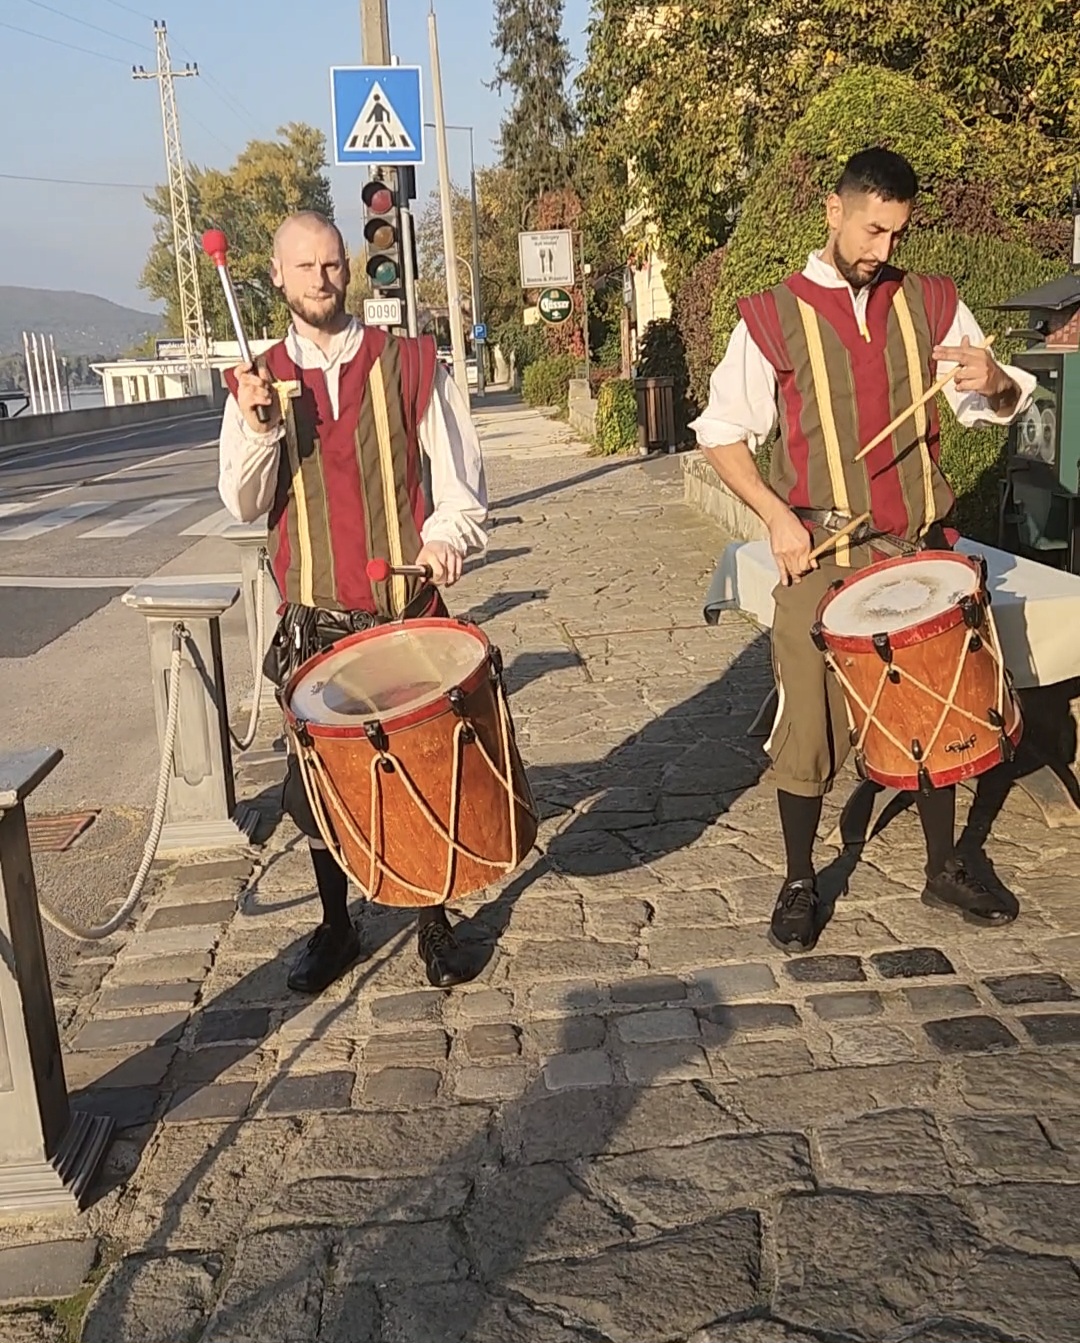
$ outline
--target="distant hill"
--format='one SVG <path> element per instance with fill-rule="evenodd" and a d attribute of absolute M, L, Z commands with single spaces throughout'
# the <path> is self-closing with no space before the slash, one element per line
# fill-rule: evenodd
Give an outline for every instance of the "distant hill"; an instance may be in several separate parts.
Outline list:
<path fill-rule="evenodd" d="M 57 349 L 67 354 L 106 357 L 122 353 L 151 333 L 161 330 L 162 320 L 157 314 L 137 311 L 95 296 L 73 291 L 61 291 L 0 285 L 0 355 L 22 352 L 22 331 L 52 335 Z"/>

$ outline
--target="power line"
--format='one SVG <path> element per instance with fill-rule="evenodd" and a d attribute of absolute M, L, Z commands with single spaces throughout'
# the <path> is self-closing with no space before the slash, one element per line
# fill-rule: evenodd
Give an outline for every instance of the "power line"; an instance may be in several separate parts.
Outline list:
<path fill-rule="evenodd" d="M 120 0 L 105 0 L 105 2 L 111 4 L 116 8 L 127 12 L 143 19 L 149 22 L 153 22 L 153 16 L 147 14 L 126 4 L 120 3 Z"/>
<path fill-rule="evenodd" d="M 4 21 L 0 19 L 0 27 L 72 50 L 88 55 L 126 66 L 129 62 L 117 57 L 76 45 L 32 31 Z"/>
<path fill-rule="evenodd" d="M 0 179 L 38 183 L 43 183 L 102 188 L 125 189 L 144 191 L 156 189 L 153 185 L 145 184 L 99 181 L 23 175 L 0 172 Z"/>
<path fill-rule="evenodd" d="M 67 20 L 145 51 L 151 50 L 147 44 L 137 42 L 129 38 L 84 20 L 48 4 L 41 0 L 26 0 L 27 3 Z"/>

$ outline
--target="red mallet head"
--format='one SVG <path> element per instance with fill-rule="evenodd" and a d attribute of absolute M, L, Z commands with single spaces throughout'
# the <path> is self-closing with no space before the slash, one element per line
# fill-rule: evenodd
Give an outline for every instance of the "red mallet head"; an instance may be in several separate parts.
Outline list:
<path fill-rule="evenodd" d="M 373 582 L 385 582 L 392 576 L 392 566 L 384 559 L 377 558 L 369 561 L 366 566 L 366 572 L 369 579 Z"/>
<path fill-rule="evenodd" d="M 224 232 L 217 229 L 211 229 L 204 232 L 202 236 L 202 246 L 207 255 L 219 266 L 223 266 L 227 263 L 228 241 Z"/>

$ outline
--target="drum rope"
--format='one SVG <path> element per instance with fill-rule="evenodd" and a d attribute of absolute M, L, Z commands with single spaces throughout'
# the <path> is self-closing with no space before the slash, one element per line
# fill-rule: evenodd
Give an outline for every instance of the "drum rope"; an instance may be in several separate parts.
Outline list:
<path fill-rule="evenodd" d="M 42 915 L 57 930 L 78 941 L 95 942 L 109 937 L 123 925 L 141 900 L 148 874 L 155 859 L 165 817 L 179 716 L 180 692 L 180 676 L 184 644 L 190 633 L 180 621 L 173 625 L 172 652 L 169 670 L 166 724 L 150 831 L 144 847 L 143 856 L 127 896 L 122 905 L 107 922 L 99 926 L 85 927 L 72 922 L 39 897 L 39 905 Z"/>
<path fill-rule="evenodd" d="M 316 751 L 299 743 L 290 729 L 302 779 L 324 841 L 352 882 L 373 898 L 378 873 L 430 903 L 445 903 L 452 890 L 455 854 L 498 872 L 512 872 L 521 861 L 517 811 L 518 805 L 535 818 L 533 808 L 519 796 L 513 780 L 514 757 L 511 751 L 511 719 L 505 691 L 500 679 L 497 694 L 501 744 L 506 773 L 502 773 L 474 731 L 472 741 L 478 748 L 482 759 L 505 792 L 509 803 L 511 854 L 509 860 L 491 860 L 473 852 L 457 838 L 464 733 L 471 727 L 465 720 L 457 723 L 453 738 L 453 763 L 448 830 L 434 813 L 399 760 L 392 752 L 384 750 L 373 755 L 370 768 L 371 806 L 369 824 L 370 839 L 363 837 Z M 376 838 L 382 800 L 381 775 L 388 767 L 399 776 L 406 791 L 433 830 L 447 846 L 447 867 L 441 892 L 417 886 L 393 870 L 377 852 Z M 369 870 L 366 883 L 351 870 L 327 816 L 321 788 L 351 840 L 367 858 Z"/>
<path fill-rule="evenodd" d="M 239 751 L 246 751 L 254 742 L 258 728 L 264 679 L 263 656 L 265 629 L 264 597 L 269 560 L 268 551 L 264 548 L 259 549 L 255 590 L 255 613 L 256 635 L 254 652 L 252 705 L 247 729 L 241 739 L 229 726 L 230 739 Z"/>
<path fill-rule="evenodd" d="M 958 662 L 948 695 L 942 695 L 908 672 L 891 664 L 884 665 L 870 706 L 866 705 L 830 652 L 825 660 L 848 695 L 866 715 L 855 746 L 856 751 L 862 751 L 869 731 L 873 725 L 904 756 L 916 764 L 921 763 L 912 753 L 875 715 L 891 672 L 915 686 L 943 707 L 938 721 L 923 751 L 924 759 L 933 750 L 943 730 L 950 711 L 978 726 L 991 732 L 996 730 L 995 725 L 954 702 L 961 680 L 968 650 L 966 640 L 961 649 Z M 996 625 L 988 602 L 984 609 L 990 637 L 984 640 L 984 645 L 998 669 L 997 714 L 1002 717 L 1004 704 L 1005 668 L 1000 649 Z"/>

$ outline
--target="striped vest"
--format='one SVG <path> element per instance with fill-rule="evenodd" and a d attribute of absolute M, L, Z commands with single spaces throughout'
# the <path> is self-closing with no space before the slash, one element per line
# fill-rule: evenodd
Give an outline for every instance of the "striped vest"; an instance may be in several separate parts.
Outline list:
<path fill-rule="evenodd" d="M 418 429 L 433 393 L 437 351 L 433 337 L 396 338 L 377 328 L 366 327 L 357 355 L 340 369 L 338 419 L 334 418 L 323 370 L 297 367 L 283 342 L 266 351 L 265 362 L 276 382 L 297 383 L 296 393 L 288 398 L 276 494 L 269 516 L 270 554 L 279 590 L 287 602 L 333 610 L 373 612 L 386 619 L 398 616 L 421 587 L 422 579 L 397 577 L 373 584 L 365 569 L 371 558 L 384 558 L 397 565 L 413 563 L 421 547 L 420 529 L 425 517 Z"/>
<path fill-rule="evenodd" d="M 767 291 L 740 300 L 738 307 L 752 338 L 776 372 L 781 439 L 771 458 L 770 484 L 791 506 L 835 511 L 852 516 L 870 511 L 875 530 L 913 541 L 949 512 L 955 499 L 939 467 L 939 423 L 934 402 L 925 405 L 859 463 L 853 461 L 857 452 L 932 384 L 931 349 L 945 337 L 955 317 L 958 300 L 954 283 L 946 277 L 917 275 L 886 267 L 868 295 L 865 333 L 859 329 L 848 289 L 821 287 L 800 274 Z M 837 562 L 849 563 L 847 546 L 837 547 Z"/>

